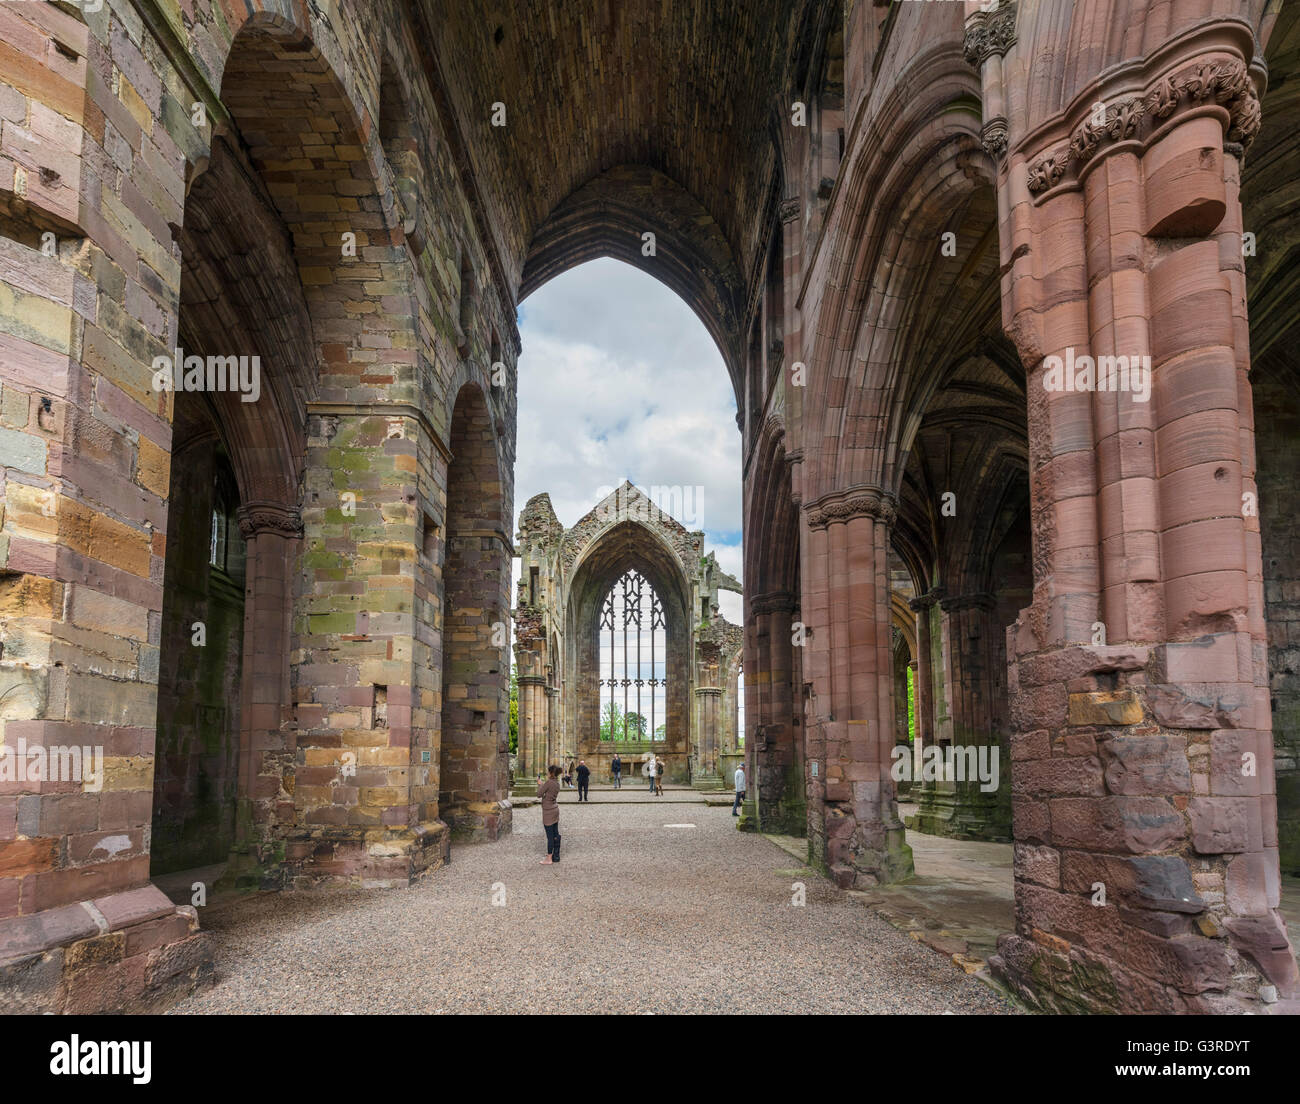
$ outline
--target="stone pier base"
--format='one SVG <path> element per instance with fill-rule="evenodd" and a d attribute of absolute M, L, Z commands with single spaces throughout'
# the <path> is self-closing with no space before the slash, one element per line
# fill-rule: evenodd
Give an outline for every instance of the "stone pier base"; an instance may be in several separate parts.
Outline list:
<path fill-rule="evenodd" d="M 391 830 L 360 830 L 350 827 L 326 827 L 290 830 L 286 835 L 282 882 L 286 888 L 307 889 L 331 883 L 373 888 L 394 888 L 406 886 L 420 876 L 445 864 L 450 858 L 451 831 L 443 821 L 431 821 L 413 829 Z"/>
<path fill-rule="evenodd" d="M 458 842 L 481 842 L 494 841 L 510 832 L 512 825 L 512 805 L 508 799 L 499 801 L 469 802 L 445 811 L 444 816 L 450 828 L 451 838 Z"/>
<path fill-rule="evenodd" d="M 0 922 L 0 1014 L 91 1014 L 159 1011 L 213 980 L 213 960 L 209 934 L 200 931 L 196 909 L 175 905 L 153 884 Z"/>

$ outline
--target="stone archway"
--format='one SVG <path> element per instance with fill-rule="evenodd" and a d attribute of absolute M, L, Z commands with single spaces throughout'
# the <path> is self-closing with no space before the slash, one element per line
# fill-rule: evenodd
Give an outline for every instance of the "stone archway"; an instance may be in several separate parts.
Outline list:
<path fill-rule="evenodd" d="M 503 526 L 503 498 L 493 426 L 483 393 L 474 385 L 466 384 L 457 396 L 452 421 L 446 504 L 446 551 L 443 572 L 441 723 L 438 746 L 438 812 L 456 839 L 493 839 L 510 828 L 510 807 L 507 798 L 507 705 L 509 673 L 506 661 L 509 551 Z"/>
<path fill-rule="evenodd" d="M 534 496 L 521 513 L 517 540 L 522 566 L 515 614 L 517 667 L 520 673 L 520 766 L 515 789 L 527 793 L 544 763 L 570 757 L 584 758 L 599 780 L 607 778 L 614 750 L 636 762 L 651 754 L 664 761 L 666 782 L 719 785 L 719 755 L 726 730 L 722 702 L 740 645 L 740 630 L 718 613 L 717 592 L 741 589 L 704 551 L 703 532 L 689 532 L 663 509 L 655 497 L 625 482 L 568 530 L 559 523 L 547 495 Z M 663 693 L 663 739 L 630 739 L 602 739 L 601 683 L 620 673 L 602 671 L 600 615 L 611 592 L 628 573 L 634 571 L 662 608 L 664 654 L 648 669 L 643 651 L 641 668 L 618 679 L 634 703 L 638 681 L 644 693 Z M 559 672 L 551 699 L 543 697 L 548 667 Z M 558 731 L 545 738 L 548 699 Z"/>

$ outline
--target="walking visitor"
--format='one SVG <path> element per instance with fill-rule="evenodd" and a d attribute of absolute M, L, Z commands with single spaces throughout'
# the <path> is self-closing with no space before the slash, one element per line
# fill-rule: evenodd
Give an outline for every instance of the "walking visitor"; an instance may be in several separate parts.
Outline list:
<path fill-rule="evenodd" d="M 544 865 L 558 863 L 560 859 L 560 844 L 558 796 L 561 788 L 557 778 L 560 773 L 560 766 L 551 764 L 548 768 L 548 777 L 543 782 L 540 775 L 537 793 L 541 801 L 543 824 L 547 840 L 547 857 L 539 862 Z"/>

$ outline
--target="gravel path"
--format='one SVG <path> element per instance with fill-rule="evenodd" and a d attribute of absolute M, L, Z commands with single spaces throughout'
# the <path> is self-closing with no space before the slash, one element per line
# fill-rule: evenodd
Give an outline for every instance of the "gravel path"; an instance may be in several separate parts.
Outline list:
<path fill-rule="evenodd" d="M 264 895 L 236 902 L 202 918 L 216 940 L 217 984 L 176 1006 L 177 1013 L 414 1013 L 456 1012 L 743 1013 L 1005 1013 L 1012 1010 L 981 982 L 962 974 L 935 952 L 920 946 L 815 875 L 795 869 L 794 860 L 764 838 L 737 832 L 729 810 L 666 802 L 662 806 L 625 804 L 566 805 L 561 814 L 562 863 L 540 866 L 545 847 L 539 808 L 516 810 L 513 834 L 494 844 L 454 846 L 452 862 L 411 889 Z M 790 905 L 794 881 L 806 883 L 806 906 Z M 505 907 L 492 905 L 494 882 L 505 886 Z"/>

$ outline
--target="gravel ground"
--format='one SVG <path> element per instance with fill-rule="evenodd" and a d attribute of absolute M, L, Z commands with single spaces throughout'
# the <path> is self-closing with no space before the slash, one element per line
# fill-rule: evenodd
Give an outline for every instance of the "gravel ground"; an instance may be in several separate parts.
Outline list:
<path fill-rule="evenodd" d="M 176 1013 L 768 1013 L 1006 1013 L 1012 1010 L 996 994 L 813 875 L 766 839 L 736 831 L 728 809 L 680 804 L 566 805 L 561 814 L 562 863 L 540 866 L 545 847 L 539 807 L 516 811 L 513 834 L 494 844 L 454 846 L 452 862 L 410 889 L 262 895 L 236 902 L 202 919 L 216 939 L 217 984 L 176 1006 Z M 791 883 L 806 883 L 806 906 L 791 907 Z M 494 882 L 504 885 L 506 906 L 492 905 Z"/>

